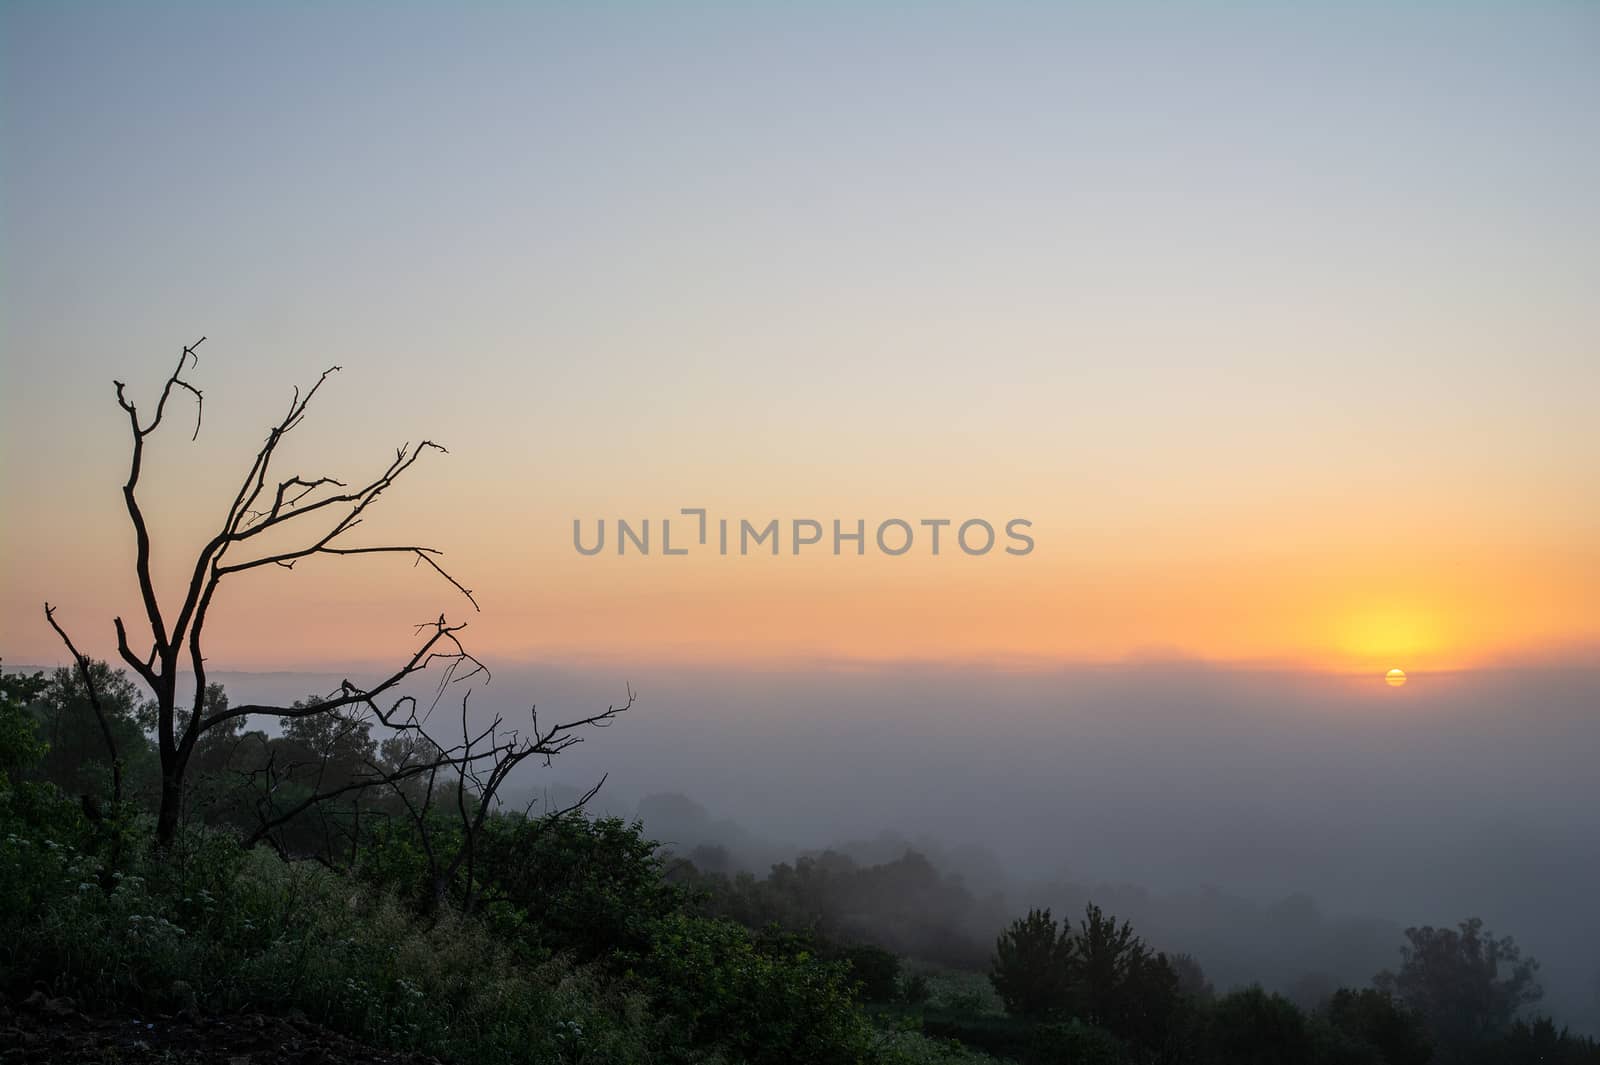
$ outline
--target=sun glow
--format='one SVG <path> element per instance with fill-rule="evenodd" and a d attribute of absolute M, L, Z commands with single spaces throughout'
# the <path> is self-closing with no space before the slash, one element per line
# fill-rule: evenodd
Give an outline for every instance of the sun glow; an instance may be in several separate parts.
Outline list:
<path fill-rule="evenodd" d="M 1407 681 L 1407 675 L 1402 669 L 1394 668 L 1388 671 L 1385 678 L 1389 687 L 1397 687 L 1405 685 Z"/>
<path fill-rule="evenodd" d="M 1450 642 L 1440 630 L 1432 613 L 1407 604 L 1383 608 L 1354 611 L 1345 616 L 1337 641 L 1338 652 L 1353 666 L 1362 670 L 1374 668 L 1385 671 L 1394 658 L 1437 657 Z"/>

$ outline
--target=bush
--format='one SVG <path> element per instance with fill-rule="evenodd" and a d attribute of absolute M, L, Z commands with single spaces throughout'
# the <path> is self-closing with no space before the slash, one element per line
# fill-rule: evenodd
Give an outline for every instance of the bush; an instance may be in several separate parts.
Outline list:
<path fill-rule="evenodd" d="M 975 1014 L 969 1011 L 930 1007 L 923 1011 L 922 1028 L 926 1034 L 942 1039 L 954 1040 L 996 1056 L 1019 1059 L 1026 1049 L 1035 1026 L 1031 1021 L 1001 1014 Z"/>
<path fill-rule="evenodd" d="M 1432 1047 L 1423 1029 L 1420 1017 L 1384 991 L 1373 989 L 1340 989 L 1329 1001 L 1324 1013 L 1325 1021 L 1336 1030 L 1376 1050 L 1385 1065 L 1425 1065 L 1432 1059 Z"/>
<path fill-rule="evenodd" d="M 1324 1016 L 1312 1016 L 1308 1022 L 1307 1029 L 1312 1065 L 1389 1065 L 1384 1055 L 1369 1043 L 1350 1033 L 1329 1023 Z"/>
<path fill-rule="evenodd" d="M 1267 993 L 1258 986 L 1231 993 L 1218 999 L 1211 1011 L 1208 1044 L 1214 1061 L 1222 1065 L 1279 1065 L 1310 1060 L 1311 1046 L 1304 1017 L 1295 1005 L 1280 995 Z"/>
<path fill-rule="evenodd" d="M 930 983 L 926 975 L 918 973 L 907 977 L 903 980 L 900 991 L 900 996 L 903 1001 L 911 1005 L 920 1005 L 926 1003 L 931 998 L 932 990 Z"/>
<path fill-rule="evenodd" d="M 675 1041 L 696 1049 L 720 1049 L 736 1061 L 802 1065 L 855 1062 L 865 1057 L 872 1042 L 872 1030 L 853 1002 L 847 968 L 843 963 L 823 961 L 807 953 L 763 952 L 743 926 L 727 920 L 679 914 L 660 919 L 651 928 L 648 950 L 625 958 L 633 974 L 677 1030 Z"/>
<path fill-rule="evenodd" d="M 1024 1065 L 1119 1065 L 1130 1060 L 1122 1043 L 1108 1031 L 1075 1020 L 1070 1022 L 1046 1024 L 1035 1029 L 1022 1058 Z"/>
<path fill-rule="evenodd" d="M 651 923 L 685 908 L 685 892 L 663 881 L 655 841 L 644 837 L 640 823 L 628 824 L 617 818 L 591 819 L 575 816 L 537 818 L 509 815 L 489 818 L 478 846 L 477 869 L 486 916 L 498 927 L 517 930 L 547 955 L 561 953 L 583 962 L 603 958 L 619 950 L 637 950 L 648 941 Z"/>
<path fill-rule="evenodd" d="M 1529 1022 L 1524 1020 L 1514 1022 L 1507 1033 L 1496 1041 L 1479 1047 L 1474 1055 L 1468 1059 L 1475 1065 L 1600 1065 L 1600 1044 L 1593 1039 L 1574 1035 L 1565 1029 L 1557 1029 L 1553 1021 L 1546 1017 Z"/>
<path fill-rule="evenodd" d="M 844 949 L 840 954 L 841 959 L 847 964 L 850 976 L 859 986 L 861 999 L 868 1002 L 881 1003 L 893 1001 L 899 989 L 900 959 L 890 952 L 874 946 L 853 946 Z"/>
<path fill-rule="evenodd" d="M 937 1038 L 918 1031 L 903 1029 L 881 1034 L 877 1041 L 878 1059 L 889 1065 L 996 1065 L 1000 1060 L 964 1045 L 958 1040 Z"/>
<path fill-rule="evenodd" d="M 392 896 L 372 896 L 344 878 L 312 865 L 287 866 L 265 852 L 245 852 L 225 837 L 188 832 L 164 861 L 140 859 L 106 893 L 95 880 L 98 859 L 66 843 L 12 836 L 3 841 L 3 981 L 13 993 L 43 982 L 56 994 L 69 994 L 91 1009 L 171 1010 L 195 1001 L 204 1009 L 300 1010 L 312 1019 L 372 1043 L 485 1062 L 573 1059 L 581 1041 L 584 1061 L 636 1061 L 649 1058 L 651 1033 L 640 998 L 609 991 L 595 974 L 557 962 L 526 970 L 479 923 L 446 915 L 436 923 L 420 922 Z M 12 904 L 19 890 L 55 897 L 52 903 L 27 910 Z"/>

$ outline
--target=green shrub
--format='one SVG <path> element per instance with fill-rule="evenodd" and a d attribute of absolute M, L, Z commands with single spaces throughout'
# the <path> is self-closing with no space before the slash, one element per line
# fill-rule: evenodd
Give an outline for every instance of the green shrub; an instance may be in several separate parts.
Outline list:
<path fill-rule="evenodd" d="M 962 1044 L 959 1040 L 936 1038 L 914 1030 L 897 1030 L 879 1035 L 875 1048 L 877 1059 L 888 1065 L 995 1065 L 1000 1060 Z"/>
<path fill-rule="evenodd" d="M 900 991 L 900 996 L 903 1001 L 911 1005 L 920 1005 L 926 1003 L 931 998 L 932 992 L 930 981 L 926 975 L 918 973 L 908 976 L 903 980 Z"/>
<path fill-rule="evenodd" d="M 1122 1044 L 1116 1037 L 1102 1029 L 1075 1020 L 1070 1022 L 1039 1025 L 1033 1032 L 1022 1057 L 1023 1065 L 1119 1065 L 1130 1060 Z"/>
<path fill-rule="evenodd" d="M 893 1001 L 897 996 L 899 988 L 900 958 L 888 951 L 875 946 L 862 945 L 845 948 L 839 955 L 847 965 L 850 976 L 859 986 L 861 999 L 868 1002 L 881 1003 Z"/>
<path fill-rule="evenodd" d="M 950 1010 L 938 1007 L 929 1007 L 923 1011 L 923 1032 L 939 1039 L 954 1040 L 996 1056 L 1019 1059 L 1026 1050 L 1035 1025 L 1027 1020 L 1002 1014 Z"/>
<path fill-rule="evenodd" d="M 422 922 L 393 896 L 373 896 L 348 879 L 315 866 L 283 864 L 265 851 L 245 853 L 227 838 L 190 833 L 164 861 L 141 861 L 107 893 L 94 881 L 97 859 L 65 844 L 7 838 L 1 845 L 0 888 L 6 900 L 3 981 L 14 991 L 40 982 L 93 1008 L 173 1009 L 193 998 L 205 1009 L 300 1010 L 312 1019 L 370 1042 L 482 1062 L 553 1061 L 647 1061 L 653 1032 L 642 995 L 622 993 L 592 971 L 556 961 L 526 969 L 478 922 L 445 914 L 436 922 Z M 9 905 L 20 887 L 33 897 L 54 895 L 53 902 L 30 911 Z"/>
<path fill-rule="evenodd" d="M 1308 1020 L 1307 1031 L 1310 1047 L 1309 1062 L 1313 1065 L 1390 1065 L 1384 1055 L 1368 1042 L 1330 1023 L 1323 1016 L 1313 1016 Z"/>
<path fill-rule="evenodd" d="M 1267 993 L 1258 986 L 1221 996 L 1211 1009 L 1208 1042 L 1214 1060 L 1222 1065 L 1280 1065 L 1284 1063 L 1310 1061 L 1311 1045 L 1304 1016 L 1295 1005 L 1281 995 Z"/>
<path fill-rule="evenodd" d="M 757 1065 L 825 1065 L 863 1061 L 872 1046 L 872 1030 L 852 1000 L 848 971 L 844 963 L 824 961 L 806 953 L 763 952 L 744 927 L 724 919 L 688 916 L 680 913 L 661 919 L 651 926 L 648 950 L 626 958 L 632 972 L 677 1029 L 677 1041 L 696 1049 L 720 1049 L 733 1059 Z"/>
<path fill-rule="evenodd" d="M 1335 992 L 1324 1010 L 1324 1022 L 1349 1039 L 1372 1048 L 1385 1065 L 1425 1065 L 1431 1060 L 1433 1052 L 1419 1016 L 1385 991 L 1374 989 L 1355 990 L 1346 988 Z"/>

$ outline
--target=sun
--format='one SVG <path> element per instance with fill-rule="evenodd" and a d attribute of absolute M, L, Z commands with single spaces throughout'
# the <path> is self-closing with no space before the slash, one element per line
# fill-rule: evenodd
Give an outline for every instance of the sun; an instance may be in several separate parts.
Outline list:
<path fill-rule="evenodd" d="M 1405 685 L 1407 681 L 1407 677 L 1404 671 L 1398 668 L 1393 668 L 1388 671 L 1385 678 L 1388 685 L 1392 687 L 1397 687 Z"/>

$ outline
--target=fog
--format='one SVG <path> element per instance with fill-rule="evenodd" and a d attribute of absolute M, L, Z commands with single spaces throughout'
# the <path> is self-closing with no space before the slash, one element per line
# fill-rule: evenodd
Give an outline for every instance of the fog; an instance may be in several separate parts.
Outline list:
<path fill-rule="evenodd" d="M 561 798 L 610 774 L 593 810 L 646 819 L 646 829 L 683 855 L 705 842 L 725 845 L 736 865 L 756 870 L 831 846 L 867 862 L 889 860 L 913 846 L 985 901 L 972 915 L 974 942 L 992 942 L 997 914 L 1017 915 L 1031 905 L 1080 906 L 1085 896 L 1128 918 L 1159 948 L 1193 951 L 1219 986 L 1363 981 L 1397 959 L 1401 928 L 1479 916 L 1543 962 L 1544 1008 L 1576 1029 L 1600 1032 L 1600 807 L 1594 762 L 1600 750 L 1600 670 L 1551 668 L 1414 675 L 1403 689 L 1387 689 L 1380 678 L 1220 670 L 1178 664 L 1017 672 L 935 665 L 819 666 L 763 671 L 706 667 L 504 666 L 473 697 L 474 717 L 501 711 L 515 725 L 535 702 L 546 719 L 574 717 L 636 689 L 639 701 L 619 722 L 514 783 L 518 795 Z M 234 699 L 288 698 L 331 687 L 337 678 L 304 674 L 221 674 Z"/>

